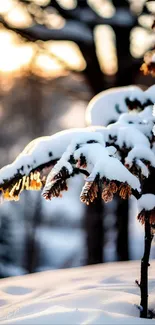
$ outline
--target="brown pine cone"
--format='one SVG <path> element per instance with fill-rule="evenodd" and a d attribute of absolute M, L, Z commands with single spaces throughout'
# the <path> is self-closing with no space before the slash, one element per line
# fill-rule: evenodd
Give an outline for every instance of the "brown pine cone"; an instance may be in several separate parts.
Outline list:
<path fill-rule="evenodd" d="M 86 182 L 83 188 L 80 196 L 80 200 L 84 203 L 86 203 L 88 205 L 91 203 L 97 198 L 98 194 L 98 189 L 99 191 L 98 184 L 94 181 L 90 182 Z"/>
<path fill-rule="evenodd" d="M 122 199 L 126 199 L 131 196 L 132 192 L 131 187 L 127 184 L 121 184 L 119 188 L 119 194 Z"/>
<path fill-rule="evenodd" d="M 43 197 L 47 200 L 51 200 L 53 196 L 54 197 L 61 197 L 61 192 L 63 191 L 67 191 L 68 189 L 68 187 L 65 180 L 59 179 L 55 179 L 57 180 L 53 180 L 49 185 L 49 187 L 46 186 L 42 194 Z"/>
<path fill-rule="evenodd" d="M 117 194 L 118 188 L 115 182 L 113 181 L 111 181 L 109 185 L 110 187 L 110 189 L 114 195 L 116 192 Z"/>
<path fill-rule="evenodd" d="M 151 212 L 150 210 L 150 214 L 149 219 L 150 225 L 152 225 L 152 229 L 155 229 L 155 210 L 154 208 Z M 143 226 L 145 222 L 145 220 L 146 210 L 145 212 L 144 208 L 138 215 L 137 218 L 141 223 Z"/>
<path fill-rule="evenodd" d="M 102 192 L 102 199 L 103 199 L 105 203 L 109 202 L 113 200 L 113 192 L 110 187 L 110 184 L 105 187 L 104 188 Z"/>

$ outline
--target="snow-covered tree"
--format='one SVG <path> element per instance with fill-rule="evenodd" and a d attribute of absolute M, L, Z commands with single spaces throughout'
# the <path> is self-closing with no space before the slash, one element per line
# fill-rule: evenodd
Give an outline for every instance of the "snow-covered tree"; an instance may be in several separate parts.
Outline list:
<path fill-rule="evenodd" d="M 149 253 L 155 225 L 154 213 L 155 209 L 155 192 L 152 180 L 155 174 L 155 160 L 153 127 L 155 119 L 152 113 L 153 104 L 155 101 L 154 94 L 155 86 L 151 86 L 148 90 L 144 91 L 137 87 L 129 87 L 111 90 L 103 92 L 90 105 L 87 111 L 87 117 L 92 125 L 85 128 L 67 130 L 48 137 L 39 138 L 31 142 L 17 158 L 13 163 L 5 167 L 0 170 L 0 185 L 2 197 L 9 200 L 18 200 L 23 190 L 39 190 L 43 188 L 42 194 L 45 199 L 50 200 L 54 197 L 58 197 L 68 190 L 68 179 L 80 173 L 84 174 L 85 179 L 85 183 L 80 196 L 81 201 L 88 205 L 94 201 L 99 196 L 106 202 L 112 201 L 116 194 L 123 199 L 128 199 L 132 194 L 136 198 L 139 211 L 138 218 L 145 226 L 145 249 L 144 256 L 142 260 L 142 267 L 140 287 L 141 289 L 141 317 L 147 317 L 148 313 L 147 290 L 147 274 L 149 257 Z M 100 122 L 104 125 L 104 115 L 105 117 L 105 126 L 99 126 Z M 117 121 L 108 125 L 110 120 Z"/>

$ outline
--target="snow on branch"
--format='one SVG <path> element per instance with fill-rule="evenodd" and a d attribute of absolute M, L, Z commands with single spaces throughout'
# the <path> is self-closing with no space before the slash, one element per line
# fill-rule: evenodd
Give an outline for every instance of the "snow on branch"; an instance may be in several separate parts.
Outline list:
<path fill-rule="evenodd" d="M 139 200 L 138 201 L 138 210 L 139 214 L 142 210 L 148 211 L 152 211 L 150 210 L 155 209 L 155 196 L 154 194 L 150 194 L 151 193 L 147 194 L 143 194 Z"/>
<path fill-rule="evenodd" d="M 84 144 L 80 143 L 76 144 L 75 142 L 71 144 L 48 176 L 45 187 L 43 192 L 43 196 L 47 199 L 51 199 L 53 197 L 61 195 L 62 191 L 67 189 L 66 181 L 69 177 L 74 176 L 75 170 L 74 166 L 78 167 L 84 174 L 88 173 L 89 177 L 86 179 L 86 183 L 82 191 L 81 196 L 82 201 L 88 204 L 94 201 L 100 189 L 102 193 L 102 198 L 104 199 L 105 186 L 107 186 L 111 181 L 112 189 L 113 193 L 119 192 L 124 199 L 132 193 L 131 188 L 136 189 L 134 190 L 140 191 L 140 184 L 138 178 L 130 173 L 126 167 L 116 158 L 111 156 L 111 155 L 115 154 L 115 148 L 109 147 L 105 147 L 104 141 L 96 141 L 100 134 L 96 133 L 95 138 L 95 142 L 93 136 Z M 122 183 L 124 184 L 124 188 L 129 189 L 123 197 L 123 192 Z M 111 194 L 108 200 L 107 197 L 106 201 L 113 199 Z"/>
<path fill-rule="evenodd" d="M 102 92 L 95 96 L 90 102 L 87 108 L 86 115 L 86 121 L 88 125 L 102 125 L 107 126 L 109 123 L 117 121 L 120 115 L 121 114 L 127 112 L 129 108 L 132 110 L 134 109 L 143 110 L 145 106 L 152 105 L 155 101 L 155 87 L 154 85 L 144 91 L 137 86 L 130 86 L 115 88 L 108 90 Z"/>
<path fill-rule="evenodd" d="M 56 162 L 62 155 L 66 149 L 70 142 L 74 137 L 79 137 L 83 133 L 87 133 L 87 128 L 83 128 L 79 129 L 72 129 L 59 132 L 51 136 L 43 137 L 36 139 L 28 144 L 21 154 L 19 155 L 13 163 L 4 167 L 0 171 L 0 188 L 2 192 L 5 199 L 12 200 L 18 200 L 20 194 L 24 189 L 29 190 L 40 190 L 44 185 L 48 174 L 50 169 L 54 166 Z M 92 128 L 88 128 L 89 130 Z"/>
<path fill-rule="evenodd" d="M 132 192 L 132 188 L 140 192 L 140 185 L 139 181 L 136 176 L 132 175 L 124 165 L 115 157 L 113 155 L 115 152 L 111 155 L 108 149 L 103 147 L 99 144 L 93 144 L 91 145 L 86 145 L 79 149 L 75 151 L 74 156 L 75 159 L 78 160 L 78 166 L 84 167 L 83 166 L 80 161 L 81 160 L 81 156 L 85 158 L 85 166 L 88 170 L 90 172 L 90 176 L 86 178 L 86 182 L 83 188 L 81 195 L 81 201 L 87 204 L 94 201 L 97 196 L 97 193 L 100 192 L 103 200 L 106 202 L 113 200 L 113 195 L 118 192 L 119 195 L 124 199 L 130 196 Z"/>
<path fill-rule="evenodd" d="M 68 189 L 68 187 L 66 181 L 71 177 L 72 177 L 80 171 L 76 166 L 76 161 L 74 155 L 75 151 L 86 143 L 90 145 L 93 143 L 99 143 L 105 146 L 105 144 L 104 139 L 101 133 L 97 132 L 92 132 L 88 131 L 80 134 L 77 134 L 77 137 L 71 141 L 70 145 L 68 146 L 66 150 L 63 154 L 61 158 L 57 163 L 49 174 L 47 178 L 47 179 L 43 193 L 43 196 L 47 199 L 52 199 L 50 198 L 60 196 L 61 192 Z M 86 129 L 84 130 L 88 130 L 90 129 Z"/>
<path fill-rule="evenodd" d="M 89 205 L 99 194 L 105 202 L 112 200 L 115 193 L 125 199 L 132 194 L 138 197 L 142 187 L 144 180 L 150 176 L 151 168 L 155 169 L 154 136 L 152 130 L 155 121 L 155 117 L 152 114 L 152 101 L 154 96 L 154 85 L 144 92 L 140 88 L 133 86 L 105 91 L 97 101 L 101 105 L 93 107 L 93 116 L 101 121 L 104 116 L 105 109 L 101 110 L 102 102 L 103 101 L 107 110 L 113 114 L 117 100 L 124 111 L 117 111 L 118 120 L 105 127 L 103 126 L 93 126 L 86 128 L 76 129 L 72 129 L 60 132 L 48 137 L 39 138 L 31 142 L 17 158 L 12 164 L 5 167 L 0 170 L 0 188 L 5 199 L 18 199 L 20 194 L 24 189 L 31 190 L 43 189 L 43 195 L 46 199 L 61 196 L 63 191 L 68 190 L 68 179 L 79 173 L 86 175 L 86 181 L 81 193 L 81 200 Z M 143 104 L 143 109 L 127 110 L 126 97 L 132 101 L 136 100 Z M 144 106 L 147 100 L 148 106 Z"/>
<path fill-rule="evenodd" d="M 141 221 L 142 225 L 145 221 L 145 215 L 146 211 L 150 212 L 150 223 L 155 229 L 155 195 L 153 194 L 149 193 L 147 194 L 143 194 L 138 201 L 137 206 L 138 204 L 138 219 Z"/>

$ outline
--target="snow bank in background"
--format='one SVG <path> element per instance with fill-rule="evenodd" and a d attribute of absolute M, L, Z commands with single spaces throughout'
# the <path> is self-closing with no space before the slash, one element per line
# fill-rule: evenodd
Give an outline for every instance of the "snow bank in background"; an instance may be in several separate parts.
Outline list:
<path fill-rule="evenodd" d="M 1 300 L 0 323 L 5 324 L 33 325 L 35 324 L 39 325 L 46 324 L 62 325 L 71 324 L 80 325 L 87 324 L 91 325 L 98 324 L 123 324 L 154 324 L 154 320 L 142 319 L 139 318 L 139 311 L 135 305 L 139 304 L 140 299 L 139 295 L 140 291 L 138 287 L 135 283 L 135 279 L 139 279 L 140 267 L 139 262 L 134 262 L 120 263 L 112 263 L 101 265 L 84 267 L 67 270 L 63 270 L 49 271 L 27 276 L 23 276 L 18 278 L 1 280 L 0 282 Z M 149 281 L 150 285 L 149 308 L 155 308 L 155 289 L 154 272 L 155 262 L 151 261 L 151 266 L 149 269 Z"/>
<path fill-rule="evenodd" d="M 153 194 L 146 194 L 142 195 L 140 199 L 138 201 L 138 212 L 140 213 L 143 209 L 147 211 L 149 211 L 155 208 L 155 195 Z"/>

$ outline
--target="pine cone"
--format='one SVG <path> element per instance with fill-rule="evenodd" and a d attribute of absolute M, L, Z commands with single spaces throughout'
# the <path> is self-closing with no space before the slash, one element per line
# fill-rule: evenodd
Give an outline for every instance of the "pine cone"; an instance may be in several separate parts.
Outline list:
<path fill-rule="evenodd" d="M 149 222 L 153 230 L 154 233 L 155 231 L 155 209 L 154 209 L 150 211 Z M 143 226 L 145 223 L 145 217 L 146 211 L 144 209 L 138 214 L 137 218 L 141 223 Z"/>
<path fill-rule="evenodd" d="M 117 194 L 118 188 L 115 182 L 113 181 L 111 181 L 109 185 L 110 187 L 110 189 L 114 195 L 116 192 Z"/>
<path fill-rule="evenodd" d="M 105 186 L 102 192 L 102 199 L 103 199 L 105 203 L 109 202 L 113 200 L 113 192 L 110 186 L 110 182 L 109 185 Z"/>
<path fill-rule="evenodd" d="M 60 197 L 62 191 L 67 191 L 68 189 L 68 187 L 66 181 L 71 175 L 70 176 L 69 172 L 66 167 L 62 167 L 62 168 L 57 174 L 52 177 L 52 172 L 51 175 L 51 180 L 49 176 L 49 180 L 45 186 L 45 187 L 42 194 L 43 197 L 48 200 L 51 200 L 52 197 Z"/>
<path fill-rule="evenodd" d="M 61 197 L 61 192 L 63 191 L 67 191 L 68 189 L 66 182 L 66 181 L 60 179 L 56 179 L 58 180 L 55 180 L 50 183 L 49 182 L 49 186 L 46 186 L 42 194 L 43 197 L 47 200 L 51 200 L 52 197 Z"/>
<path fill-rule="evenodd" d="M 127 184 L 121 184 L 119 188 L 119 194 L 122 199 L 126 199 L 131 196 L 132 192 L 131 187 Z"/>
<path fill-rule="evenodd" d="M 81 193 L 80 198 L 82 202 L 87 204 L 88 206 L 89 204 L 90 203 L 91 203 L 97 198 L 99 189 L 98 187 L 98 183 L 95 181 L 91 181 L 93 182 L 86 182 L 83 188 Z"/>

